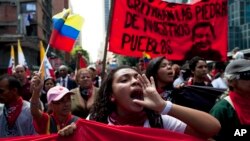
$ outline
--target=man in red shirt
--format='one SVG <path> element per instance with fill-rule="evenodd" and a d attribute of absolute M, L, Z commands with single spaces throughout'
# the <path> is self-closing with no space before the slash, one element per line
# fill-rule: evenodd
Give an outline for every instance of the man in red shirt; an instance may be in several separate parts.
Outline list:
<path fill-rule="evenodd" d="M 72 92 L 71 92 L 66 88 L 61 86 L 57 86 L 53 87 L 48 91 L 47 96 L 47 100 L 53 112 L 49 115 L 48 113 L 43 112 L 40 108 L 40 103 L 39 99 L 41 90 L 43 85 L 41 80 L 39 76 L 37 75 L 32 78 L 31 83 L 31 88 L 33 92 L 31 99 L 31 114 L 32 112 L 34 126 L 38 134 L 47 134 L 56 133 L 61 129 L 72 123 L 77 121 L 78 119 L 79 118 L 71 114 L 71 96 Z"/>

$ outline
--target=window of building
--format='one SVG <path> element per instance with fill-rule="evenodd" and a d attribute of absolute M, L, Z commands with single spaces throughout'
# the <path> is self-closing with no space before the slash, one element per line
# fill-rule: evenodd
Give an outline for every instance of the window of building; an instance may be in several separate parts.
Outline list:
<path fill-rule="evenodd" d="M 37 28 L 36 15 L 36 3 L 34 2 L 21 2 L 20 5 L 20 28 L 21 26 L 20 31 L 21 29 L 20 33 L 21 33 L 28 36 L 36 36 L 37 34 L 37 30 L 36 26 Z"/>
<path fill-rule="evenodd" d="M 246 49 L 247 47 L 247 39 L 244 39 L 243 44 L 243 49 Z"/>
<path fill-rule="evenodd" d="M 34 2 L 22 2 L 21 4 L 20 2 L 21 8 L 21 13 L 34 12 L 36 12 L 36 3 Z"/>
<path fill-rule="evenodd" d="M 240 22 L 241 25 L 245 23 L 244 21 L 244 17 L 242 16 L 241 15 Z"/>
<path fill-rule="evenodd" d="M 240 7 L 241 9 L 244 8 L 244 2 L 240 2 Z"/>
<path fill-rule="evenodd" d="M 247 16 L 246 17 L 246 23 L 250 23 L 250 15 L 249 15 Z"/>
<path fill-rule="evenodd" d="M 238 5 L 235 5 L 235 11 L 238 11 L 239 10 Z"/>
<path fill-rule="evenodd" d="M 239 46 L 239 41 L 237 40 L 235 40 L 235 45 L 238 46 Z"/>
<path fill-rule="evenodd" d="M 234 5 L 232 5 L 231 8 L 232 11 L 234 11 Z"/>
<path fill-rule="evenodd" d="M 239 17 L 240 15 L 239 16 L 239 11 L 236 11 L 235 13 L 235 17 Z"/>
<path fill-rule="evenodd" d="M 235 21 L 235 26 L 239 26 L 240 24 L 239 18 L 238 17 Z"/>

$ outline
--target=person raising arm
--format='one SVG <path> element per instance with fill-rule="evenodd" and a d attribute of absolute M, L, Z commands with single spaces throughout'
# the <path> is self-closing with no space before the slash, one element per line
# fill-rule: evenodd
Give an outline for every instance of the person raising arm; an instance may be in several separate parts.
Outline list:
<path fill-rule="evenodd" d="M 53 87 L 48 91 L 47 95 L 47 99 L 48 103 L 51 107 L 52 111 L 52 115 L 41 111 L 40 107 L 40 103 L 39 99 L 41 90 L 43 86 L 42 81 L 39 75 L 37 74 L 32 78 L 31 83 L 31 88 L 33 92 L 31 99 L 31 113 L 33 117 L 33 123 L 36 130 L 39 134 L 46 134 L 57 133 L 60 129 L 65 128 L 67 129 L 67 126 L 74 122 L 78 121 L 78 117 L 71 114 L 71 96 L 72 92 L 71 92 L 66 88 L 61 86 L 57 86 Z"/>
<path fill-rule="evenodd" d="M 213 117 L 207 113 L 174 104 L 168 101 L 163 100 L 159 94 L 156 90 L 154 81 L 152 76 L 149 81 L 145 75 L 141 76 L 137 70 L 132 68 L 128 66 L 121 66 L 111 71 L 106 78 L 102 84 L 94 104 L 87 119 L 115 126 L 117 125 L 122 126 L 132 126 L 152 128 L 158 128 L 175 132 L 187 134 L 201 138 L 207 139 L 210 138 L 219 132 L 220 128 L 220 123 Z M 62 129 L 59 133 L 63 135 L 69 134 L 68 129 Z M 73 125 L 70 129 L 75 128 Z"/>

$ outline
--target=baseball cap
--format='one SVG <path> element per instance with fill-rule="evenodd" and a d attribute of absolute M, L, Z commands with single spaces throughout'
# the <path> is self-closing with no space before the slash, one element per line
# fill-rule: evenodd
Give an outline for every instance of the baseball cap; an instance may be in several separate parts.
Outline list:
<path fill-rule="evenodd" d="M 242 59 L 237 59 L 239 60 L 234 60 L 227 65 L 225 71 L 226 74 L 238 74 L 244 72 L 250 71 L 250 60 Z"/>
<path fill-rule="evenodd" d="M 239 47 L 235 47 L 232 51 L 232 52 L 239 51 L 241 49 Z"/>
<path fill-rule="evenodd" d="M 69 91 L 67 88 L 60 86 L 57 86 L 50 88 L 47 94 L 47 100 L 49 105 L 52 101 L 58 101 L 62 98 L 67 94 L 74 94 L 74 93 Z"/>
<path fill-rule="evenodd" d="M 94 71 L 96 71 L 96 67 L 94 65 L 90 65 L 86 68 L 91 69 Z"/>

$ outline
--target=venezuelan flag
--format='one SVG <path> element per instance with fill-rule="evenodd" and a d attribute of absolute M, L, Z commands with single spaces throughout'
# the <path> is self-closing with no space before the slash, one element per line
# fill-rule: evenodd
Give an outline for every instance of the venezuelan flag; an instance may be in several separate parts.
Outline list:
<path fill-rule="evenodd" d="M 151 57 L 148 53 L 144 52 L 143 53 L 143 58 L 144 62 L 149 62 L 151 58 Z"/>
<path fill-rule="evenodd" d="M 49 44 L 53 47 L 57 49 L 63 50 L 67 52 L 69 52 L 71 51 L 78 36 L 80 32 L 81 28 L 83 24 L 83 19 L 80 15 L 74 14 L 76 15 L 71 15 L 69 9 L 67 9 L 62 12 L 57 14 L 52 18 L 53 22 L 53 29 Z"/>

